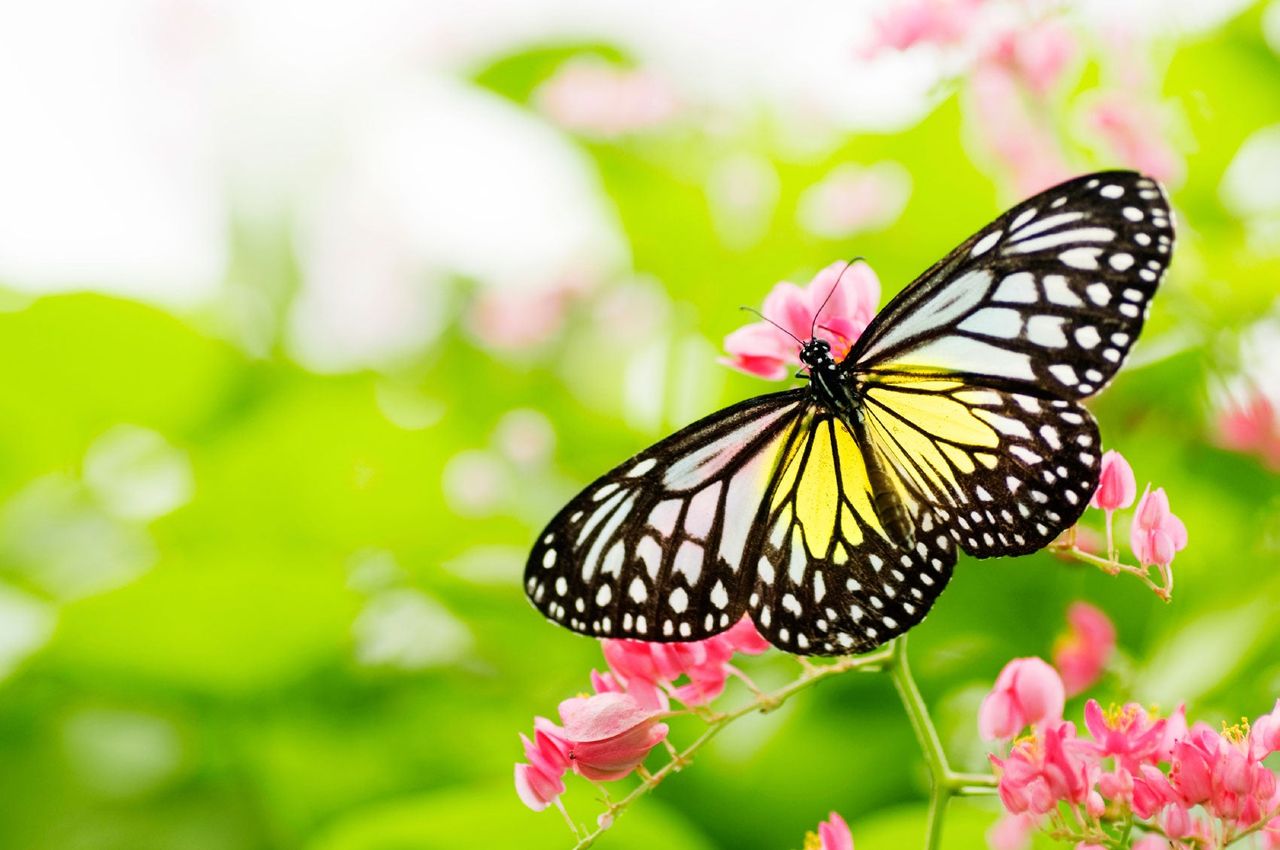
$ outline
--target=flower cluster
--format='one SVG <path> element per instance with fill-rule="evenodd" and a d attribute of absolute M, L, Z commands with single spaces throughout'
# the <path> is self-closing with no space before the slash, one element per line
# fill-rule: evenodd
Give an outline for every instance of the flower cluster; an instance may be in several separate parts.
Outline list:
<path fill-rule="evenodd" d="M 1129 462 L 1118 451 L 1110 450 L 1103 454 L 1098 485 L 1089 505 L 1105 512 L 1107 559 L 1094 558 L 1077 545 L 1075 528 L 1069 532 L 1067 544 L 1054 544 L 1057 550 L 1067 549 L 1092 561 L 1112 573 L 1124 571 L 1138 575 L 1163 598 L 1168 599 L 1171 593 L 1173 577 L 1170 567 L 1176 553 L 1187 546 L 1188 534 L 1185 525 L 1171 510 L 1168 497 L 1163 488 L 1152 489 L 1149 483 L 1138 500 L 1130 526 L 1129 544 L 1141 568 L 1133 568 L 1119 562 L 1114 533 L 1114 512 L 1133 506 L 1136 495 L 1136 480 Z M 1161 580 L 1158 586 L 1148 578 L 1148 572 L 1154 566 Z"/>
<path fill-rule="evenodd" d="M 1133 702 L 1106 710 L 1090 699 L 1083 710 L 1084 735 L 1062 717 L 1063 684 L 1049 666 L 1038 659 L 1016 659 L 1006 667 L 984 705 L 978 724 L 985 737 L 1009 740 L 1030 727 L 1030 734 L 1015 739 L 1007 756 L 989 756 L 998 777 L 998 794 L 1009 817 L 993 836 L 1003 847 L 1015 846 L 1025 829 L 1039 827 L 1055 838 L 1080 842 L 1082 848 L 1130 846 L 1132 827 L 1141 831 L 1142 848 L 1221 848 L 1251 832 L 1261 832 L 1265 848 L 1280 847 L 1280 792 L 1276 775 L 1262 760 L 1280 748 L 1280 703 L 1250 726 L 1247 722 L 1217 731 L 1203 722 L 1188 726 L 1184 707 L 1163 718 Z"/>
<path fill-rule="evenodd" d="M 851 263 L 836 262 L 819 272 L 805 288 L 785 281 L 776 285 L 765 300 L 762 313 L 765 320 L 746 325 L 726 337 L 724 345 L 730 356 L 720 361 L 726 365 L 752 375 L 771 380 L 788 378 L 791 368 L 800 365 L 798 340 L 807 341 L 812 333 L 831 344 L 832 356 L 837 360 L 843 358 L 874 316 L 879 305 L 880 285 L 875 272 L 863 261 Z"/>
<path fill-rule="evenodd" d="M 521 801 L 537 812 L 558 801 L 565 788 L 563 777 L 570 770 L 591 781 L 619 781 L 639 769 L 651 750 L 666 739 L 668 728 L 662 720 L 669 715 L 672 697 L 690 708 L 704 706 L 723 692 L 728 676 L 737 672 L 730 662 L 735 653 L 760 654 L 770 646 L 746 617 L 726 632 L 703 641 L 661 644 L 630 640 L 606 640 L 602 642 L 608 672 L 591 671 L 594 694 L 567 699 L 559 705 L 562 727 L 543 717 L 535 718 L 533 740 L 521 735 L 527 761 L 515 766 L 515 786 Z"/>
<path fill-rule="evenodd" d="M 1068 26 L 1066 16 L 1035 4 L 981 0 L 900 0 L 879 17 L 864 52 L 868 57 L 925 46 L 958 57 L 967 71 L 967 102 L 977 134 L 1021 194 L 1037 191 L 1068 177 L 1071 171 L 1058 127 L 1042 105 L 1051 93 L 1069 88 L 1063 83 L 1083 52 L 1080 37 Z M 1084 97 L 1082 124 L 1120 161 L 1167 181 L 1182 171 L 1182 161 L 1164 137 L 1165 109 L 1133 57 L 1141 52 L 1130 33 L 1116 27 L 1100 35 L 1111 44 L 1103 56 L 1112 82 Z"/>

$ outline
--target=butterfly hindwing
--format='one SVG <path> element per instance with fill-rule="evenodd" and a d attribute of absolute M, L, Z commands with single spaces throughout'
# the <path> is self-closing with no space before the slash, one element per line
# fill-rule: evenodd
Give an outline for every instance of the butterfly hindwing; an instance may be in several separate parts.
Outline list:
<path fill-rule="evenodd" d="M 825 412 L 815 412 L 799 425 L 783 449 L 782 461 L 752 549 L 760 551 L 749 606 L 758 629 L 776 646 L 797 654 L 842 654 L 865 651 L 919 623 L 949 580 L 956 558 L 954 541 L 941 531 L 929 506 L 914 501 L 906 507 L 921 533 L 916 544 L 905 551 L 890 539 L 872 507 L 873 491 L 859 445 L 844 423 Z"/>
<path fill-rule="evenodd" d="M 810 405 L 807 391 L 794 390 L 753 398 L 700 420 L 615 468 L 577 495 L 547 526 L 531 554 L 525 572 L 526 593 L 546 617 L 577 632 L 604 637 L 631 637 L 652 640 L 695 640 L 718 634 L 742 616 L 746 606 L 746 588 L 754 571 L 743 568 L 745 551 L 783 442 Z"/>
<path fill-rule="evenodd" d="M 1148 304 L 1170 260 L 1173 232 L 1168 204 L 1156 182 L 1134 172 L 1105 172 L 1071 180 L 1017 205 L 970 238 L 901 293 L 874 320 L 844 363 L 846 370 L 859 372 L 967 374 L 984 383 L 1033 389 L 1034 394 L 1081 398 L 1095 394 L 1113 377 L 1141 330 Z"/>
<path fill-rule="evenodd" d="M 1073 401 L 1005 391 L 952 378 L 881 376 L 863 384 L 867 442 L 915 496 L 926 503 L 955 542 L 969 554 L 979 558 L 1030 553 L 1044 547 L 1079 518 L 1096 487 L 1100 460 L 1098 426 L 1089 411 Z"/>

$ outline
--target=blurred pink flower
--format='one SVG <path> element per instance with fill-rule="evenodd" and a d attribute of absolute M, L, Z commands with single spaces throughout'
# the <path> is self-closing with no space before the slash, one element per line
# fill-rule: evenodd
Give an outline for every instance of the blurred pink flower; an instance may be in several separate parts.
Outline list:
<path fill-rule="evenodd" d="M 1164 129 L 1168 122 L 1161 106 L 1130 91 L 1126 89 L 1105 93 L 1088 108 L 1087 121 L 1121 163 L 1166 182 L 1178 182 L 1185 168 L 1182 159 L 1165 137 Z"/>
<path fill-rule="evenodd" d="M 830 812 L 828 820 L 820 823 L 816 834 L 811 832 L 807 834 L 803 850 L 854 850 L 854 845 L 850 829 L 842 817 L 837 812 Z"/>
<path fill-rule="evenodd" d="M 1102 457 L 1098 486 L 1091 499 L 1090 505 L 1095 508 L 1111 511 L 1126 508 L 1133 504 L 1136 493 L 1136 483 L 1131 466 L 1117 450 L 1107 450 Z"/>
<path fill-rule="evenodd" d="M 1028 814 L 1013 814 L 1005 813 L 987 833 L 987 840 L 991 850 L 1024 850 L 1030 845 L 1030 835 L 1038 824 L 1038 820 L 1035 816 Z"/>
<path fill-rule="evenodd" d="M 520 737 L 529 763 L 515 765 L 515 784 L 518 796 L 532 810 L 541 811 L 557 799 L 565 790 L 563 776 L 570 766 L 569 754 L 570 744 L 562 735 L 563 731 L 544 718 L 535 718 L 535 737 L 531 742 L 523 733 Z"/>
<path fill-rule="evenodd" d="M 885 161 L 866 167 L 848 163 L 838 166 L 828 176 L 805 191 L 799 201 L 797 216 L 801 226 L 811 233 L 827 238 L 846 238 L 861 231 L 886 227 L 900 216 L 910 195 L 911 183 L 910 173 L 897 162 Z"/>
<path fill-rule="evenodd" d="M 1261 759 L 1275 752 L 1280 751 L 1280 699 L 1278 699 L 1271 712 L 1258 718 L 1252 725 L 1250 731 L 1250 743 L 1252 756 L 1257 759 Z"/>
<path fill-rule="evenodd" d="M 1001 671 L 992 690 L 984 699 L 979 712 L 979 729 L 983 738 L 989 740 L 1010 739 L 1029 726 L 1061 720 L 1065 700 L 1063 683 L 1058 673 L 1042 659 L 1032 657 L 1011 660 Z"/>
<path fill-rule="evenodd" d="M 1269 468 L 1280 471 L 1280 422 L 1273 404 L 1264 394 L 1254 391 L 1244 403 L 1233 404 L 1218 413 L 1215 425 L 1216 442 L 1223 447 L 1235 451 L 1255 454 L 1261 457 Z"/>
<path fill-rule="evenodd" d="M 592 781 L 609 781 L 624 778 L 641 764 L 651 749 L 666 737 L 668 726 L 656 720 L 663 712 L 643 707 L 629 694 L 606 692 L 587 697 L 574 697 L 561 703 L 559 709 L 564 725 L 564 734 L 569 743 L 568 758 L 575 772 Z"/>
<path fill-rule="evenodd" d="M 583 57 L 567 61 L 535 91 L 534 98 L 542 112 L 565 129 L 604 138 L 611 138 L 659 126 L 670 120 L 677 113 L 677 98 L 667 82 L 647 70 L 621 67 L 593 57 Z"/>
<path fill-rule="evenodd" d="M 1192 831 L 1192 821 L 1188 808 L 1175 802 L 1167 805 L 1160 815 L 1159 819 L 1161 826 L 1168 837 L 1175 840 L 1186 837 Z"/>
<path fill-rule="evenodd" d="M 967 37 L 975 24 L 974 16 L 982 0 L 908 0 L 895 4 L 874 20 L 872 37 L 864 51 L 865 56 L 871 57 L 884 50 L 905 50 L 922 43 L 943 44 L 957 44 Z"/>
<path fill-rule="evenodd" d="M 728 334 L 724 344 L 730 356 L 719 361 L 746 373 L 773 380 L 786 377 L 790 366 L 800 365 L 798 344 L 788 333 L 802 341 L 809 340 L 811 332 L 831 345 L 833 358 L 841 359 L 870 322 L 878 307 L 880 287 L 875 271 L 859 260 L 851 265 L 838 261 L 819 272 L 805 289 L 787 281 L 777 284 L 766 298 L 762 312 L 768 321 L 755 322 Z"/>
<path fill-rule="evenodd" d="M 1036 95 L 1045 95 L 1057 84 L 1079 51 L 1077 37 L 1061 20 L 1045 19 L 1025 26 L 1009 28 L 997 34 L 989 50 L 988 61 L 998 61 L 1014 72 L 1021 81 Z"/>
<path fill-rule="evenodd" d="M 1171 850 L 1171 846 L 1168 840 L 1158 835 L 1148 834 L 1137 839 L 1133 844 L 1131 850 Z"/>
<path fill-rule="evenodd" d="M 1053 659 L 1054 665 L 1061 675 L 1067 697 L 1075 696 L 1092 686 L 1100 676 L 1114 651 L 1116 643 L 1116 631 L 1109 618 L 1099 609 L 1084 602 L 1074 602 L 1067 611 L 1068 631 L 1055 644 Z"/>
<path fill-rule="evenodd" d="M 475 337 L 488 348 L 501 351 L 512 351 L 533 348 L 549 340 L 561 329 L 569 300 L 562 291 L 516 292 L 485 291 L 478 296 L 472 305 L 468 317 L 469 328 Z"/>
<path fill-rule="evenodd" d="M 1185 548 L 1188 538 L 1186 527 L 1178 517 L 1171 513 L 1167 496 L 1162 487 L 1152 491 L 1148 485 L 1137 505 L 1130 530 L 1130 544 L 1137 559 L 1145 566 L 1156 566 L 1167 568 L 1177 552 Z"/>
<path fill-rule="evenodd" d="M 985 147 L 992 152 L 1010 178 L 1014 189 L 1019 195 L 1029 195 L 1061 182 L 1071 176 L 1072 170 L 1067 164 L 1060 144 L 1052 128 L 1032 115 L 1016 75 L 1002 65 L 992 63 L 975 68 L 969 82 L 969 95 L 974 119 L 973 124 Z"/>

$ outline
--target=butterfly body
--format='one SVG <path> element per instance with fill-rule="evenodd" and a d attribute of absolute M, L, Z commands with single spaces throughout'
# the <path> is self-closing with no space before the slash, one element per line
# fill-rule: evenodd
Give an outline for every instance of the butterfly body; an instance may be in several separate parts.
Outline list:
<path fill-rule="evenodd" d="M 771 643 L 797 654 L 838 654 L 867 650 L 921 622 L 950 577 L 960 549 L 977 558 L 1033 553 L 1078 519 L 1097 485 L 1100 440 L 1094 418 L 1077 401 L 1095 393 L 1113 376 L 1136 337 L 1173 246 L 1168 206 L 1154 181 L 1132 172 L 1104 172 L 1070 181 L 1016 206 L 969 239 L 892 299 L 838 362 L 826 340 L 815 337 L 799 345 L 806 386 L 753 398 L 697 421 L 603 475 L 556 515 L 535 544 L 524 577 L 528 597 L 550 620 L 587 635 L 663 641 L 697 640 L 719 633 L 748 613 Z"/>

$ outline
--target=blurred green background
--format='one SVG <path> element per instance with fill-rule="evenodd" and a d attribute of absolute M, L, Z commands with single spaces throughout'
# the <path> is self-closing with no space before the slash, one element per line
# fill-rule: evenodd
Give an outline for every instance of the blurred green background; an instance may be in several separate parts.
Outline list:
<path fill-rule="evenodd" d="M 561 25 L 476 45 L 464 36 L 534 14 L 496 4 L 473 20 L 383 9 L 379 21 L 419 33 L 399 78 L 437 80 L 529 123 L 570 163 L 613 240 L 555 279 L 522 280 L 526 259 L 500 229 L 474 232 L 481 259 L 510 259 L 499 284 L 474 269 L 387 254 L 376 212 L 314 226 L 309 184 L 290 185 L 296 205 L 257 204 L 259 179 L 293 169 L 293 137 L 257 140 L 279 156 L 211 171 L 232 185 L 212 222 L 222 248 L 205 291 L 173 300 L 159 283 L 135 292 L 126 274 L 51 273 L 0 250 L 0 361 L 6 364 L 0 424 L 0 846 L 33 850 L 555 848 L 572 843 L 558 814 L 526 811 L 511 787 L 518 738 L 603 665 L 597 644 L 546 624 L 524 601 L 518 579 L 531 537 L 577 487 L 674 427 L 732 401 L 775 388 L 718 366 L 719 342 L 779 279 L 802 282 L 834 260 L 864 255 L 891 294 L 1023 192 L 1000 147 L 1025 131 L 998 124 L 966 61 L 925 46 L 915 115 L 875 129 L 799 101 L 784 119 L 757 85 L 729 98 L 666 70 L 667 95 L 642 94 L 630 114 L 608 113 L 622 90 L 558 113 L 549 83 L 573 61 L 625 73 L 660 64 L 662 33 L 680 31 L 678 15 L 643 30 L 644 10 L 618 12 L 645 37 L 628 44 L 573 24 L 574 9 L 554 3 Z M 1168 606 L 1131 580 L 1040 556 L 960 564 L 951 587 L 912 638 L 912 660 L 955 761 L 982 767 L 974 716 L 984 689 L 1009 657 L 1049 653 L 1069 602 L 1085 598 L 1115 618 L 1123 657 L 1094 696 L 1175 705 L 1213 722 L 1268 711 L 1280 690 L 1280 486 L 1264 457 L 1215 446 L 1214 424 L 1242 392 L 1280 392 L 1276 294 L 1280 268 L 1280 14 L 1275 3 L 1218 12 L 1142 35 L 1142 96 L 1169 118 L 1155 133 L 1177 156 L 1170 183 L 1181 229 L 1174 264 L 1130 365 L 1094 404 L 1107 444 L 1129 456 L 1140 481 L 1163 486 L 1191 532 Z M 695 763 L 620 820 L 602 848 L 792 848 L 833 808 L 848 818 L 860 850 L 915 845 L 926 798 L 922 761 L 888 680 L 872 675 L 825 683 L 774 714 L 733 725 Z M 1067 18 L 1079 49 L 1059 84 L 1030 108 L 1069 171 L 1143 164 L 1090 131 L 1087 108 L 1122 78 L 1097 10 Z M 214 10 L 162 4 L 143 11 L 147 42 L 219 94 L 210 115 L 234 98 L 217 81 L 242 69 Z M 462 193 L 500 224 L 523 187 L 498 175 L 504 152 L 479 147 L 465 166 Z M 303 36 L 269 45 L 285 56 L 328 53 L 360 15 L 297 11 L 280 16 Z M 946 846 L 978 847 L 995 808 L 957 802 L 948 823 Z M 879 171 L 851 188 L 853 213 L 831 212 L 813 191 L 850 163 Z M 41 187 L 0 221 L 0 238 L 44 216 L 82 226 L 73 202 L 50 213 Z M 462 239 L 445 203 L 460 189 L 413 182 L 427 211 L 416 226 Z M 253 128 L 248 109 L 212 129 L 196 120 L 186 139 L 213 134 L 223 152 Z M 344 293 L 311 337 L 306 312 L 327 273 Z M 747 666 L 763 685 L 794 676 L 794 661 L 773 652 Z M 876 21 L 873 8 L 806 10 L 806 20 Z M 400 151 L 448 176 L 456 149 Z M 345 321 L 374 323 L 354 355 L 340 359 Z M 570 778 L 569 811 L 594 820 L 590 790 Z M 366 286 L 392 265 L 412 296 Z M 317 257 L 338 233 L 347 255 L 327 272 Z M 0 144 L 1 173 L 22 172 L 16 149 Z M 443 45 L 469 44 L 466 61 L 436 62 Z M 423 117 L 426 137 L 453 126 L 443 113 Z M 551 213 L 527 226 L 553 233 L 568 222 Z M 119 240 L 107 205 L 100 242 Z M 84 66 L 70 88 L 102 86 Z M 696 725 L 675 722 L 673 740 L 690 741 Z M 805 47 L 779 29 L 779 53 Z M 47 256 L 77 252 L 71 232 Z M 42 129 L 29 120 L 9 123 L 14 136 Z M 162 231 L 139 255 L 168 250 Z"/>

